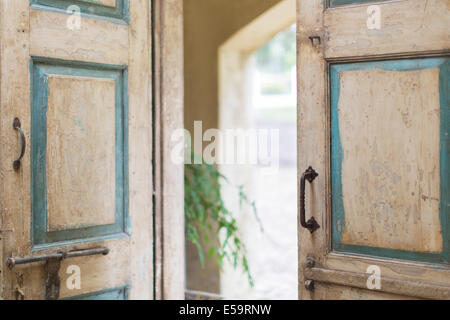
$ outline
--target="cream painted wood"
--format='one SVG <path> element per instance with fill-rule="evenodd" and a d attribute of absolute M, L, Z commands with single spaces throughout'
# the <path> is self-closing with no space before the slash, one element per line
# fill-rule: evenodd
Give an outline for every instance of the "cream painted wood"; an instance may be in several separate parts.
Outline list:
<path fill-rule="evenodd" d="M 130 1 L 130 25 L 120 24 L 94 18 L 81 18 L 81 30 L 70 31 L 66 28 L 67 14 L 31 9 L 29 0 L 1 0 L 0 5 L 1 76 L 0 131 L 0 186 L 1 246 L 1 298 L 14 300 L 19 292 L 23 292 L 25 299 L 44 299 L 45 267 L 40 263 L 17 267 L 12 271 L 4 267 L 8 256 L 28 256 L 33 254 L 30 239 L 31 214 L 30 199 L 30 151 L 28 147 L 19 172 L 14 172 L 11 165 L 19 150 L 18 134 L 12 129 L 12 118 L 19 117 L 28 142 L 30 141 L 30 57 L 36 55 L 51 58 L 128 66 L 129 134 L 129 213 L 131 235 L 115 239 L 76 244 L 62 244 L 55 248 L 38 252 L 43 254 L 57 250 L 84 249 L 103 245 L 111 249 L 110 255 L 103 257 L 89 257 L 63 261 L 60 272 L 61 282 L 61 298 L 70 297 L 116 287 L 129 286 L 129 299 L 153 299 L 153 270 L 152 145 L 151 70 L 151 19 L 149 1 L 139 0 Z M 94 90 L 90 97 L 82 96 L 92 103 L 101 104 L 104 109 L 110 105 L 111 84 L 107 81 L 71 79 L 50 79 L 50 87 L 56 90 L 51 93 L 50 99 L 55 106 L 64 101 L 73 112 L 84 106 L 75 104 L 73 92 Z M 81 290 L 69 290 L 66 285 L 68 265 L 77 264 L 81 269 Z M 91 211 L 74 223 L 109 222 L 109 216 Z M 82 173 L 86 181 L 99 179 L 95 164 L 91 171 L 87 169 Z M 99 135 L 109 136 L 110 120 L 107 115 L 104 129 L 100 123 L 97 128 Z M 107 167 L 110 139 L 104 139 L 103 144 Z M 78 152 L 89 152 L 96 142 L 83 138 L 89 148 Z M 52 218 L 53 227 L 60 227 L 67 222 Z M 73 140 L 69 151 L 68 140 L 61 142 L 68 152 L 74 152 Z M 68 177 L 67 172 L 57 177 L 50 176 L 51 180 Z M 50 200 L 55 207 L 62 204 L 55 198 Z M 72 169 L 77 165 L 76 160 L 72 158 L 69 163 Z M 87 115 L 99 116 L 93 109 Z M 75 132 L 75 145 L 80 146 Z M 70 181 L 66 180 L 62 186 L 66 186 Z M 75 181 L 75 185 L 79 186 L 81 181 Z M 48 128 L 51 136 L 53 127 Z M 48 188 L 58 188 L 51 184 Z M 50 116 L 55 109 L 51 107 Z M 95 189 L 85 191 L 99 192 Z"/>
<path fill-rule="evenodd" d="M 365 272 L 371 265 L 378 265 L 381 269 L 384 276 L 389 278 L 407 281 L 417 281 L 419 275 L 422 282 L 429 283 L 438 282 L 442 285 L 450 287 L 450 270 L 428 266 L 421 263 L 415 263 L 408 261 L 394 261 L 375 258 L 352 256 L 347 256 L 343 254 L 329 253 L 323 266 L 328 269 L 333 270 L 345 270 L 349 272 L 358 273 Z"/>
<path fill-rule="evenodd" d="M 419 298 L 382 292 L 375 292 L 368 290 L 341 285 L 337 285 L 323 282 L 316 282 L 315 289 L 311 296 L 319 300 L 395 300 L 419 300 Z"/>
<path fill-rule="evenodd" d="M 450 292 L 449 287 L 438 283 L 432 283 L 413 281 L 407 281 L 383 276 L 382 281 L 382 285 L 380 289 L 373 289 L 374 292 L 380 292 L 402 296 L 430 299 L 450 299 Z M 351 272 L 319 268 L 309 268 L 305 270 L 305 274 L 308 279 L 323 283 L 340 285 L 358 289 L 368 290 L 367 283 L 368 278 L 366 273 L 355 273 Z"/>
<path fill-rule="evenodd" d="M 440 190 L 440 128 L 439 69 L 428 69 L 417 71 L 399 71 L 371 70 L 342 72 L 339 105 L 340 132 L 343 151 L 342 175 L 343 199 L 346 216 L 342 242 L 345 243 L 403 250 L 438 253 L 443 250 L 443 239 L 439 216 Z M 372 213 L 363 218 L 360 213 Z M 382 91 L 390 94 L 381 95 Z"/>
<path fill-rule="evenodd" d="M 369 17 L 367 10 L 369 5 L 358 5 L 329 9 L 324 12 L 323 23 L 323 35 L 326 41 L 324 45 L 324 54 L 326 58 L 359 57 L 367 55 L 387 55 L 431 51 L 443 51 L 448 49 L 450 38 L 448 27 L 450 23 L 450 2 L 446 0 L 404 0 L 402 1 L 389 1 L 376 4 L 380 7 L 381 19 L 381 29 L 368 29 L 367 22 Z"/>
<path fill-rule="evenodd" d="M 154 116 L 155 134 L 155 153 L 157 157 L 155 161 L 155 238 L 155 290 L 156 294 L 155 299 L 166 299 L 183 300 L 185 296 L 185 237 L 184 214 L 184 164 L 173 163 L 171 156 L 172 150 L 177 142 L 172 140 L 172 134 L 174 130 L 184 128 L 184 76 L 183 41 L 183 0 L 155 0 L 153 10 L 155 19 L 154 23 L 155 71 L 154 79 L 155 105 Z"/>
<path fill-rule="evenodd" d="M 51 142 L 47 146 L 47 195 L 48 229 L 52 231 L 63 229 L 75 229 L 86 226 L 114 224 L 115 220 L 115 150 L 115 84 L 113 79 L 104 79 L 51 76 L 49 80 L 49 92 L 47 116 L 47 139 Z M 92 140 L 91 144 L 86 143 L 86 134 Z M 102 130 L 98 130 L 100 123 Z"/>
<path fill-rule="evenodd" d="M 120 24 L 115 24 L 108 21 L 93 18 L 91 19 L 81 18 L 82 22 L 79 29 L 71 30 L 67 28 L 68 15 L 40 10 L 30 10 L 29 15 L 29 55 L 34 56 L 50 57 L 70 60 L 87 61 L 120 65 L 122 64 L 127 65 L 129 61 L 129 54 L 130 34 L 129 26 Z"/>
<path fill-rule="evenodd" d="M 414 297 L 446 299 L 450 290 L 450 267 L 446 264 L 389 259 L 331 252 L 331 144 L 329 63 L 367 61 L 381 59 L 411 58 L 421 56 L 439 55 L 450 50 L 448 31 L 448 0 L 417 1 L 413 0 L 380 2 L 382 22 L 380 30 L 369 30 L 367 24 L 369 4 L 347 5 L 328 9 L 324 0 L 297 0 L 298 84 L 298 139 L 299 175 L 311 166 L 319 173 L 319 177 L 306 187 L 306 211 L 307 219 L 313 215 L 322 227 L 313 234 L 299 226 L 299 294 L 301 299 L 406 299 Z M 434 68 L 407 72 L 383 71 L 346 71 L 341 74 L 339 117 L 347 120 L 339 123 L 343 152 L 347 153 L 342 171 L 354 171 L 356 175 L 344 174 L 344 193 L 359 196 L 361 201 L 343 198 L 345 207 L 353 207 L 347 218 L 352 221 L 344 233 L 344 242 L 406 249 L 406 245 L 413 244 L 415 250 L 426 252 L 440 251 L 442 244 L 442 231 L 436 217 L 438 208 L 434 201 L 439 197 L 439 166 L 437 138 L 439 125 L 437 72 Z M 413 201 L 424 208 L 417 216 L 410 216 L 416 223 L 406 222 L 406 212 L 381 227 L 373 220 L 360 218 L 369 201 L 362 191 L 367 187 L 372 195 L 380 185 L 375 178 L 377 167 L 370 173 L 371 152 L 378 151 L 388 154 L 401 179 L 401 184 L 387 182 L 387 190 L 380 189 L 379 198 L 387 198 L 395 207 Z M 367 268 L 374 265 L 380 267 L 382 279 L 386 277 L 395 288 L 397 283 L 411 283 L 417 292 L 413 294 L 407 290 L 384 290 L 372 291 L 354 284 L 355 279 L 349 273 L 369 276 Z M 307 262 L 308 255 L 314 258 L 316 267 L 328 274 L 339 274 L 339 283 L 321 274 L 312 274 Z M 395 134 L 401 136 L 402 145 L 392 145 L 392 126 L 382 126 L 383 118 L 395 126 Z M 411 152 L 410 168 L 397 154 L 404 147 Z M 304 283 L 309 279 L 315 279 L 315 290 L 307 290 Z M 379 231 L 397 226 L 399 232 L 385 235 Z M 369 179 L 365 182 L 359 179 L 360 171 L 367 171 Z M 403 117 L 394 112 L 389 106 L 402 107 Z M 417 175 L 421 169 L 428 173 L 422 181 Z M 309 36 L 320 36 L 321 42 L 312 42 Z M 376 137 L 376 150 L 373 142 L 368 137 Z M 378 99 L 374 96 L 386 90 Z M 377 233 L 371 230 L 377 226 Z M 369 111 L 370 103 L 374 104 Z"/>
<path fill-rule="evenodd" d="M 328 222 L 325 214 L 328 204 L 328 186 L 323 177 L 328 175 L 328 162 L 325 157 L 327 136 L 329 125 L 326 102 L 326 86 L 324 77 L 326 66 L 321 50 L 312 46 L 309 36 L 318 34 L 322 27 L 322 21 L 323 7 L 320 1 L 309 1 L 297 0 L 297 35 L 298 55 L 297 59 L 298 71 L 298 167 L 299 175 L 311 166 L 322 175 L 315 180 L 313 185 L 307 187 L 306 210 L 308 218 L 312 214 L 321 226 L 312 236 L 307 229 L 302 229 L 299 224 L 299 236 L 298 240 L 299 254 L 299 299 L 312 299 L 311 291 L 305 290 L 305 280 L 304 269 L 308 254 L 314 254 L 317 265 L 324 262 L 324 254 L 327 249 L 327 234 Z"/>

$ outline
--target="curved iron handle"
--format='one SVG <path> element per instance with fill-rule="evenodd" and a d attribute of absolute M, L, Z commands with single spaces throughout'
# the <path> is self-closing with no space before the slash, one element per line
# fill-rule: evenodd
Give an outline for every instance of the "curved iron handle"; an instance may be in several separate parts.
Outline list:
<path fill-rule="evenodd" d="M 300 222 L 302 227 L 308 229 L 311 233 L 311 234 L 321 227 L 317 222 L 314 217 L 306 221 L 305 212 L 305 180 L 307 180 L 311 183 L 318 177 L 318 173 L 310 166 L 302 175 L 301 179 L 300 190 Z"/>
<path fill-rule="evenodd" d="M 20 134 L 21 144 L 21 152 L 19 158 L 13 162 L 13 167 L 15 171 L 18 171 L 20 169 L 21 165 L 21 161 L 25 154 L 26 146 L 26 141 L 25 136 L 21 128 L 21 123 L 19 119 L 17 118 L 15 118 L 13 122 L 13 129 L 17 130 Z"/>

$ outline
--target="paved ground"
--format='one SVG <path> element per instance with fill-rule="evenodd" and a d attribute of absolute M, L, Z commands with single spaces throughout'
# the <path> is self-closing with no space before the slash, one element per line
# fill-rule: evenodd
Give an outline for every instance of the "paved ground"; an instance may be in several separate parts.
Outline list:
<path fill-rule="evenodd" d="M 252 289 L 246 284 L 246 280 L 241 273 L 228 270 L 222 275 L 222 282 L 225 286 L 224 295 L 226 299 L 297 299 L 297 213 L 297 186 L 296 167 L 281 167 L 277 174 L 271 175 L 260 174 L 260 169 L 256 169 L 253 198 L 257 201 L 258 213 L 264 227 L 264 232 L 262 233 L 253 217 L 245 219 L 241 228 L 243 232 L 248 252 L 249 264 L 256 284 Z"/>

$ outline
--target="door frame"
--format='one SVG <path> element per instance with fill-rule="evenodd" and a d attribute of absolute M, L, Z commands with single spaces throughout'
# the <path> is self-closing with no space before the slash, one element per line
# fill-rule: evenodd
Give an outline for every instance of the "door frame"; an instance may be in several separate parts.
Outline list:
<path fill-rule="evenodd" d="M 183 0 L 150 0 L 152 8 L 152 55 L 153 65 L 152 76 L 153 116 L 153 148 L 154 192 L 153 196 L 154 210 L 153 214 L 154 224 L 154 300 L 184 300 L 185 284 L 185 244 L 184 211 L 184 165 L 172 163 L 171 152 L 176 143 L 172 141 L 171 134 L 177 129 L 184 128 L 184 84 L 183 23 Z"/>

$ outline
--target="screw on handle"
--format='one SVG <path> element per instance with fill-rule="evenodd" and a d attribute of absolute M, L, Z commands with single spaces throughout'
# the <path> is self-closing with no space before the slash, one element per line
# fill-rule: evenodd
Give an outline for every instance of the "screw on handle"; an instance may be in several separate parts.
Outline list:
<path fill-rule="evenodd" d="M 321 227 L 317 222 L 314 217 L 306 221 L 305 210 L 305 180 L 307 180 L 311 183 L 318 177 L 318 173 L 310 166 L 303 174 L 301 178 L 300 193 L 300 218 L 301 226 L 309 230 L 311 234 Z"/>
<path fill-rule="evenodd" d="M 13 167 L 15 171 L 18 171 L 20 169 L 21 165 L 21 161 L 23 158 L 25 154 L 26 146 L 26 141 L 25 136 L 21 128 L 21 123 L 19 119 L 17 118 L 15 118 L 13 122 L 13 129 L 17 130 L 20 134 L 21 146 L 21 152 L 19 158 L 14 161 L 13 163 Z"/>

